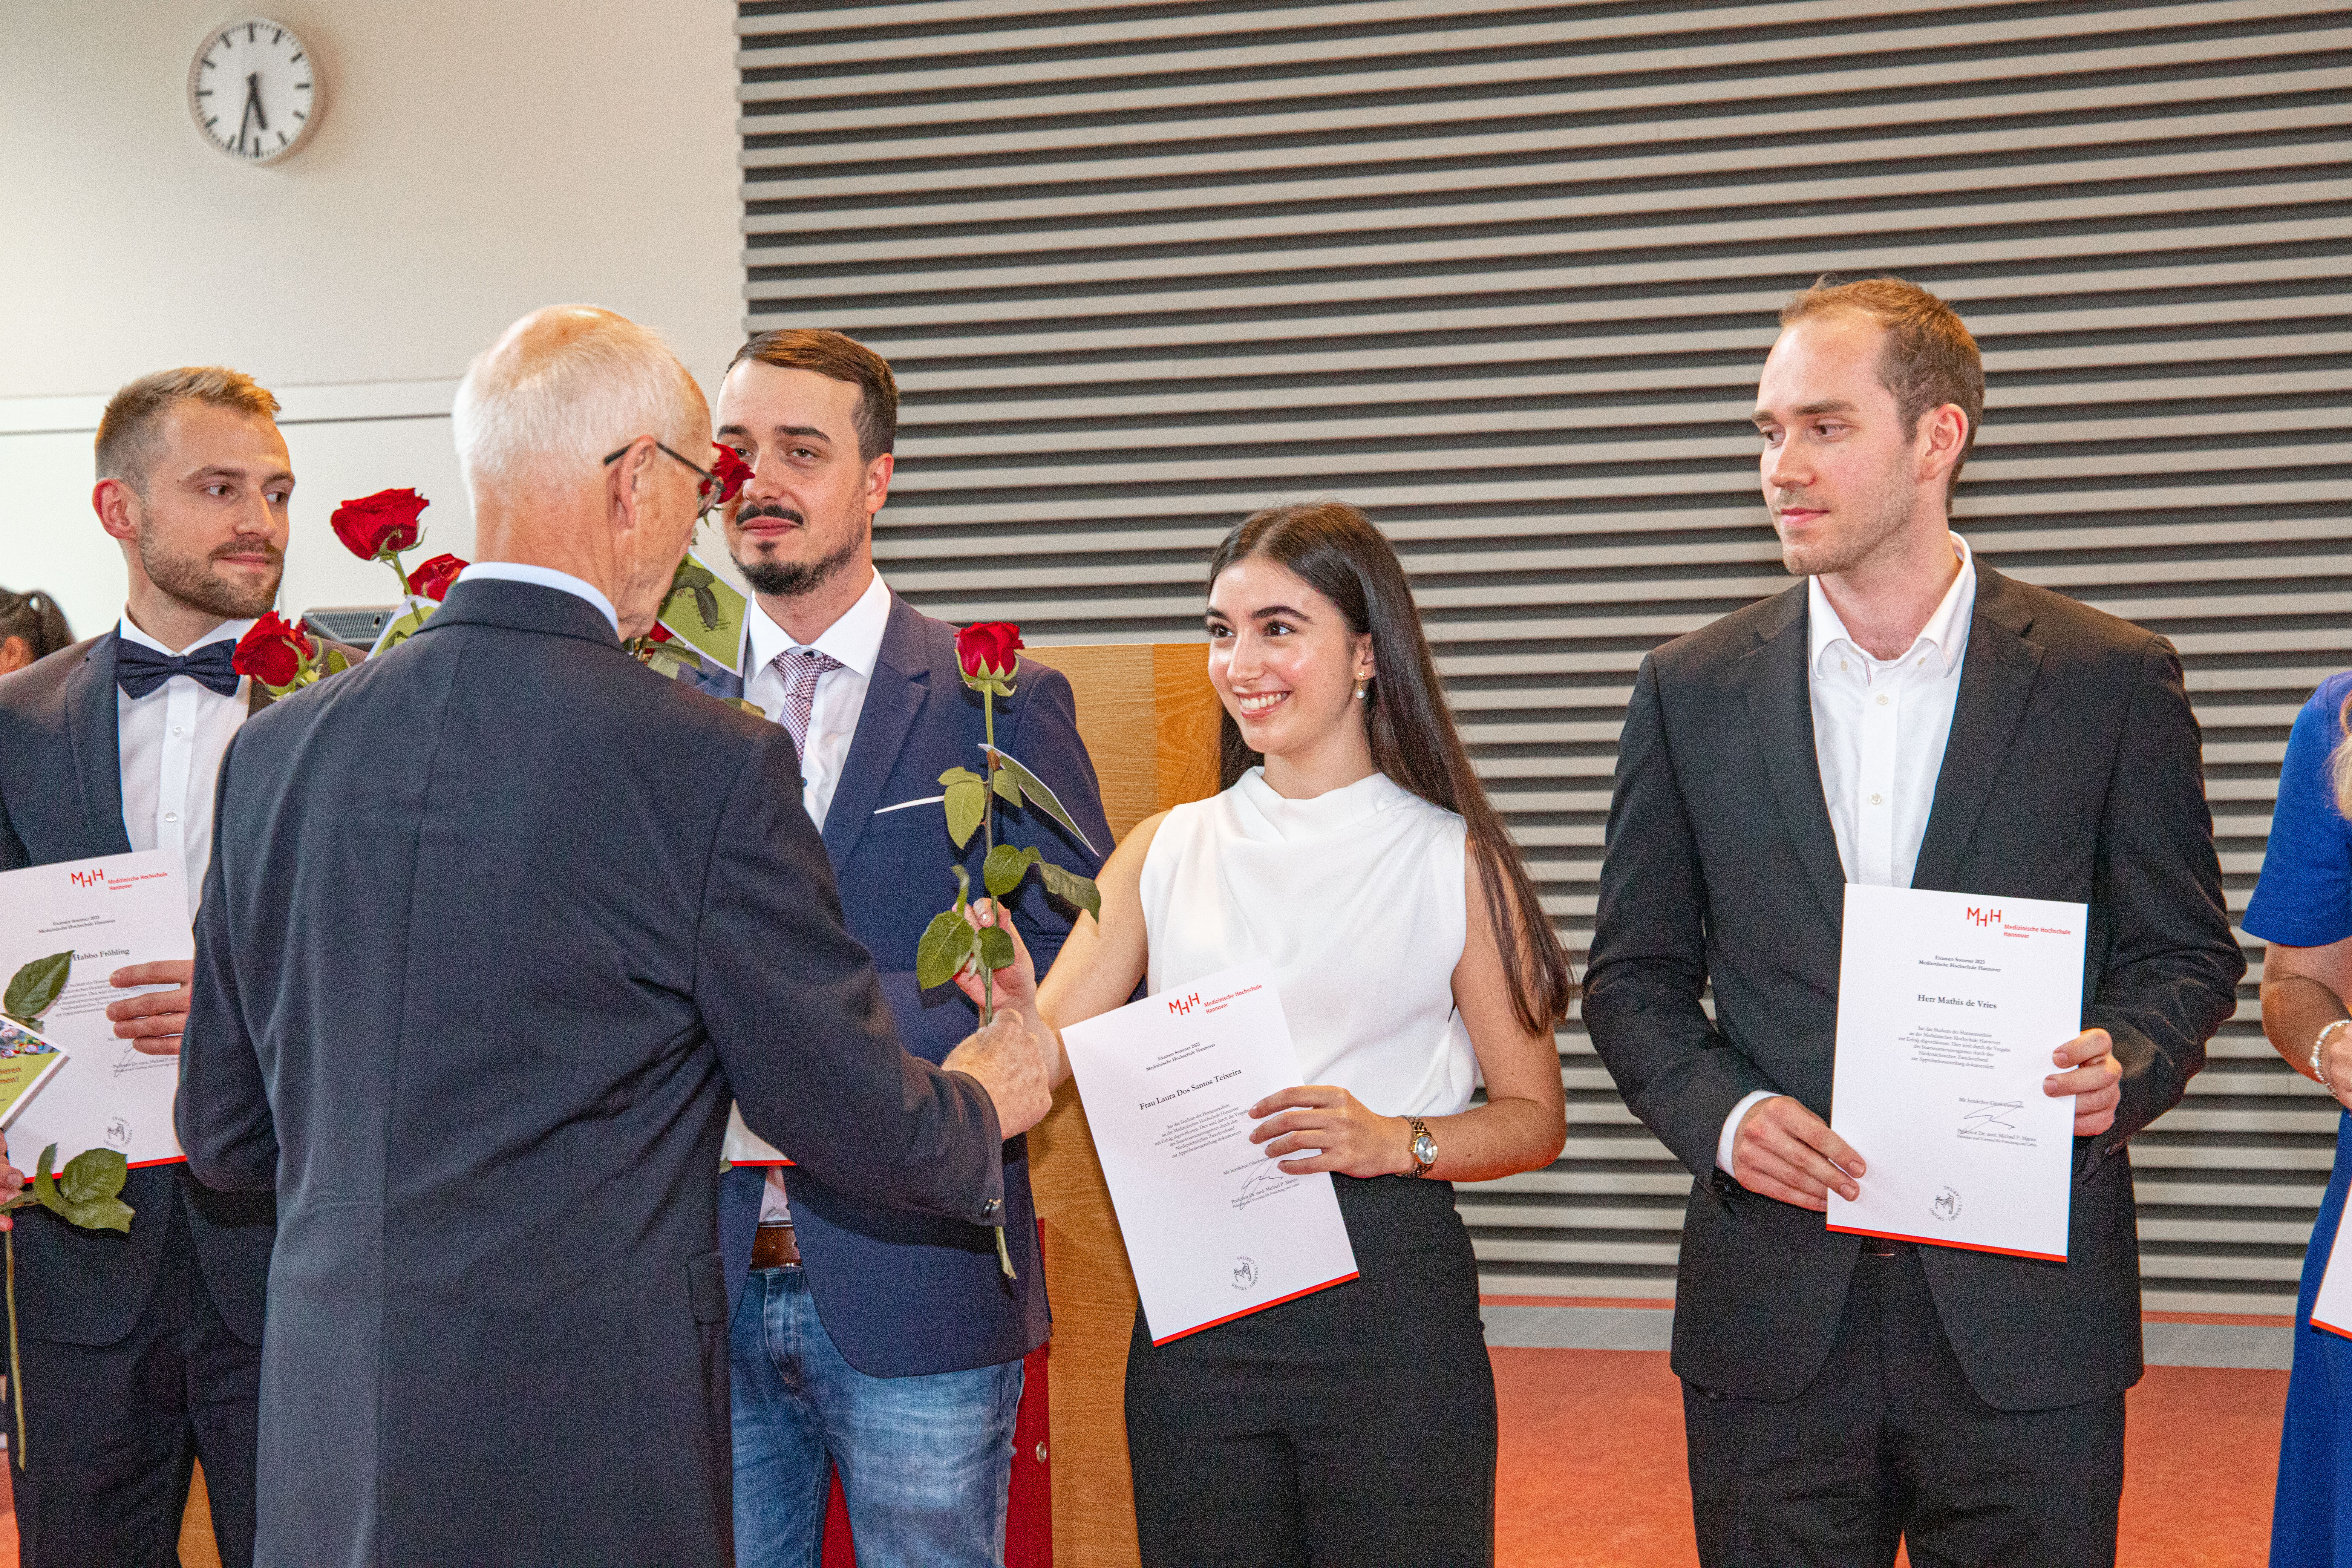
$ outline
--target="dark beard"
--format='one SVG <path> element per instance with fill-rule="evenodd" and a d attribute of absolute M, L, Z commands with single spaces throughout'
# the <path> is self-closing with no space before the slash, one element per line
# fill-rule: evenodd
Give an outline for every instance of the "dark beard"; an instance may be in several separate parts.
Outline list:
<path fill-rule="evenodd" d="M 735 563 L 748 583 L 761 596 L 796 598 L 813 592 L 862 557 L 871 532 L 871 519 L 868 515 L 839 549 L 811 563 L 789 564 L 765 561 L 746 562 L 736 556 Z M 751 516 L 785 515 L 780 511 L 772 513 L 753 512 Z"/>
<path fill-rule="evenodd" d="M 195 611 L 230 620 L 257 618 L 274 606 L 283 573 L 283 552 L 267 544 L 276 569 L 266 582 L 243 590 L 216 576 L 209 568 L 212 557 L 194 558 L 166 553 L 153 544 L 151 534 L 142 529 L 137 542 L 142 565 L 151 582 L 170 598 Z M 254 548 L 250 544 L 239 543 L 230 548 L 242 552 Z"/>

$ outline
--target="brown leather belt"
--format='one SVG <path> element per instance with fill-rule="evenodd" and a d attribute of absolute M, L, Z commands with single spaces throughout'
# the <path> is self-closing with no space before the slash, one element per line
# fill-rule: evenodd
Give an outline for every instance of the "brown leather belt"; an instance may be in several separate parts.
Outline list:
<path fill-rule="evenodd" d="M 802 1261 L 793 1226 L 785 1223 L 761 1224 L 756 1232 L 750 1266 L 755 1269 L 768 1269 L 787 1267 L 799 1267 Z"/>

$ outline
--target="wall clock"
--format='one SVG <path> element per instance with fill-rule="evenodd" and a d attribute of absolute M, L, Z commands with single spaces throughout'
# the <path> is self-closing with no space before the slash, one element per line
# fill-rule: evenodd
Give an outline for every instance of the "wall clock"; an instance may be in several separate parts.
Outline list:
<path fill-rule="evenodd" d="M 320 77 L 310 51 L 302 38 L 284 24 L 265 18 L 247 18 L 215 29 L 201 43 L 189 70 L 189 108 L 200 133 L 215 150 L 247 163 L 268 163 L 299 150 L 317 124 L 321 103 Z"/>

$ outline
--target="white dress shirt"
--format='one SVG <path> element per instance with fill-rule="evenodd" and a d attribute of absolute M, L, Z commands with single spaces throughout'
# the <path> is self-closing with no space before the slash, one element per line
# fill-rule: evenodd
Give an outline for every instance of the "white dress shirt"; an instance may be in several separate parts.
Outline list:
<path fill-rule="evenodd" d="M 877 572 L 859 598 L 811 644 L 799 644 L 754 601 L 746 618 L 745 698 L 781 724 L 787 695 L 787 682 L 773 662 L 779 654 L 793 648 L 823 652 L 841 666 L 820 674 L 801 762 L 804 807 L 813 824 L 822 830 L 852 743 L 886 630 L 890 609 L 890 592 Z M 760 1217 L 763 1224 L 789 1218 L 788 1194 L 781 1167 L 769 1168 Z"/>
<path fill-rule="evenodd" d="M 1816 577 L 1808 581 L 1809 688 L 1819 773 L 1847 882 L 1907 888 L 1913 879 L 1953 721 L 1977 585 L 1971 553 L 1962 538 L 1951 536 L 1960 569 L 1914 643 L 1895 660 L 1878 661 L 1854 642 Z M 1742 1099 L 1727 1117 L 1718 1142 L 1717 1165 L 1733 1173 L 1732 1153 L 1738 1125 L 1750 1108 L 1776 1092 L 1759 1089 Z"/>
<path fill-rule="evenodd" d="M 612 626 L 616 637 L 620 635 L 616 610 L 609 597 L 593 584 L 560 570 L 530 563 L 505 562 L 478 562 L 465 567 L 451 586 L 471 580 L 492 580 L 520 582 L 557 589 L 583 599 L 596 608 Z"/>
<path fill-rule="evenodd" d="M 136 700 L 116 688 L 119 764 L 124 827 L 133 851 L 162 850 L 173 854 L 186 869 L 185 894 L 192 923 L 199 906 L 209 859 L 215 797 L 221 761 L 233 735 L 247 715 L 251 680 L 242 678 L 233 694 L 220 694 L 182 674 Z M 126 612 L 117 625 L 120 638 L 170 656 L 224 640 L 235 644 L 255 623 L 251 620 L 228 621 L 182 650 L 172 650 L 134 626 Z"/>
<path fill-rule="evenodd" d="M 747 617 L 745 697 L 773 721 L 782 722 L 788 684 L 772 661 L 782 653 L 797 648 L 826 654 L 841 665 L 820 675 L 801 762 L 804 789 L 803 805 L 812 822 L 822 831 L 855 734 L 889 616 L 891 593 L 877 572 L 859 598 L 811 644 L 798 644 L 754 602 Z"/>

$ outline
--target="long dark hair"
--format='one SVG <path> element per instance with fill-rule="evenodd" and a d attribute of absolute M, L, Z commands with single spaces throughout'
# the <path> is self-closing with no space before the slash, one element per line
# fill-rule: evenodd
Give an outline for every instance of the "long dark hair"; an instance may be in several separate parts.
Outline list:
<path fill-rule="evenodd" d="M 64 614 L 52 597 L 38 589 L 20 595 L 0 588 L 0 644 L 13 637 L 23 637 L 30 647 L 35 661 L 70 645 L 74 639 Z"/>
<path fill-rule="evenodd" d="M 1550 926 L 1518 849 L 1491 805 L 1459 738 L 1404 571 L 1391 543 L 1360 510 L 1339 501 L 1266 508 L 1244 521 L 1216 548 L 1208 569 L 1209 590 L 1226 568 L 1246 558 L 1264 558 L 1282 566 L 1338 606 L 1353 634 L 1371 636 L 1375 673 L 1363 701 L 1371 755 L 1381 772 L 1410 792 L 1464 818 L 1517 1019 L 1531 1033 L 1547 1033 L 1563 1017 L 1577 991 L 1569 960 Z M 1230 711 L 1221 719 L 1220 784 L 1226 789 L 1263 759 L 1248 748 Z"/>

